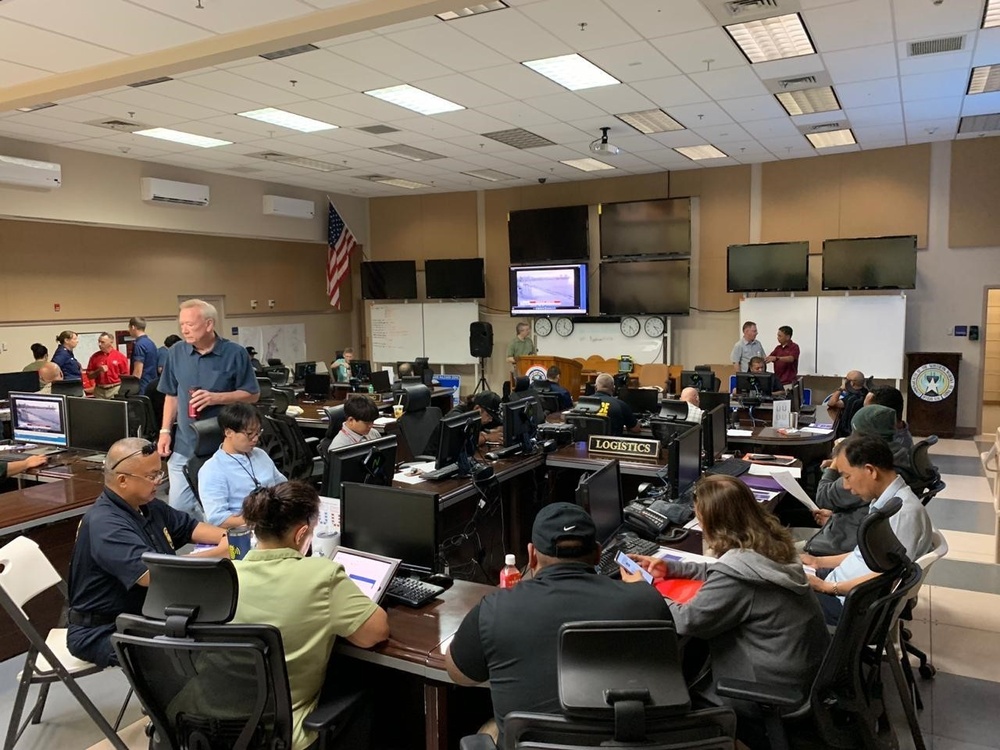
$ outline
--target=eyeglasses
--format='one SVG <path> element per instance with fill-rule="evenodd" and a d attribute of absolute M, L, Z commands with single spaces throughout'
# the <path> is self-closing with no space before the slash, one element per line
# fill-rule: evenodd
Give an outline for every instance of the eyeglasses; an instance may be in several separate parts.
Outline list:
<path fill-rule="evenodd" d="M 116 474 L 130 477 L 138 479 L 143 479 L 150 482 L 155 485 L 162 483 L 167 476 L 167 472 L 161 470 L 152 474 L 144 475 L 139 475 L 126 472 L 115 472 Z"/>
<path fill-rule="evenodd" d="M 153 454 L 156 450 L 156 445 L 150 442 L 146 442 L 141 448 L 131 453 L 120 459 L 108 468 L 107 471 L 112 472 L 122 463 L 132 458 L 141 454 L 143 457 L 147 457 Z"/>
<path fill-rule="evenodd" d="M 262 435 L 263 429 L 258 427 L 256 430 L 246 430 L 240 431 L 250 440 L 254 440 L 259 438 Z"/>

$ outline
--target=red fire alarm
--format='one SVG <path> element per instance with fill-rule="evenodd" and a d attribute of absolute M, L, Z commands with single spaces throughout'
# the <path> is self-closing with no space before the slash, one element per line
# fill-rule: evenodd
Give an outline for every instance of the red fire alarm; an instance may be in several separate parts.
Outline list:
<path fill-rule="evenodd" d="M 58 303 L 54 303 L 53 308 L 54 308 L 54 312 L 60 312 L 61 310 L 61 305 Z"/>

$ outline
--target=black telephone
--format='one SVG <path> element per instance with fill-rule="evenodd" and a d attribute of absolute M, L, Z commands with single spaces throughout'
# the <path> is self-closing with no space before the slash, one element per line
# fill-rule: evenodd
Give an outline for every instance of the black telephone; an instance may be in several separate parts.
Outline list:
<path fill-rule="evenodd" d="M 624 508 L 624 515 L 626 524 L 634 529 L 642 536 L 654 540 L 664 533 L 671 523 L 665 511 L 670 504 L 666 501 L 657 499 L 647 506 L 640 502 L 633 502 Z"/>

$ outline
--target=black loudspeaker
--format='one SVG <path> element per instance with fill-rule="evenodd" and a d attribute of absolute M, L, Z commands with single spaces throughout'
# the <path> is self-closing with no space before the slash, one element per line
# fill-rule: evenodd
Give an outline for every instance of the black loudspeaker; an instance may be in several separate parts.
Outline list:
<path fill-rule="evenodd" d="M 470 325 L 469 343 L 471 356 L 479 358 L 488 358 L 492 356 L 493 348 L 493 331 L 491 323 L 487 322 L 472 322 Z"/>

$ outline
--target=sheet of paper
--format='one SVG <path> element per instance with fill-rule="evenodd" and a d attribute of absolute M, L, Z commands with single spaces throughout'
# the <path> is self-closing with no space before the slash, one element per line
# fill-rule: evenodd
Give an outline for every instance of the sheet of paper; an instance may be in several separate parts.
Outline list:
<path fill-rule="evenodd" d="M 801 469 L 793 467 L 792 468 L 772 465 L 768 465 L 752 463 L 749 469 L 749 474 L 759 476 L 773 476 L 778 472 L 786 472 L 797 478 L 801 476 Z"/>
<path fill-rule="evenodd" d="M 761 489 L 751 488 L 751 491 L 758 503 L 768 502 L 780 493 Z"/>
<path fill-rule="evenodd" d="M 753 434 L 753 430 L 733 429 L 727 429 L 727 437 L 751 437 Z"/>
<path fill-rule="evenodd" d="M 807 508 L 811 511 L 819 510 L 815 503 L 798 483 L 790 472 L 786 470 L 773 473 L 772 478 L 787 492 L 797 499 Z"/>
<path fill-rule="evenodd" d="M 701 532 L 702 529 L 698 520 L 697 517 L 695 517 L 685 524 L 683 528 L 689 530 Z"/>
<path fill-rule="evenodd" d="M 793 427 L 792 422 L 791 401 L 786 399 L 774 401 L 772 405 L 772 426 L 775 428 L 787 429 Z"/>
<path fill-rule="evenodd" d="M 805 427 L 799 428 L 800 432 L 811 434 L 819 434 L 824 435 L 829 434 L 833 432 L 832 428 L 823 428 L 812 426 Z"/>
<path fill-rule="evenodd" d="M 393 478 L 393 482 L 400 482 L 406 484 L 417 484 L 425 481 L 419 474 L 411 475 L 401 472 L 395 474 Z"/>
<path fill-rule="evenodd" d="M 380 417 L 375 420 L 373 424 L 377 427 L 384 427 L 397 421 L 392 417 Z"/>

